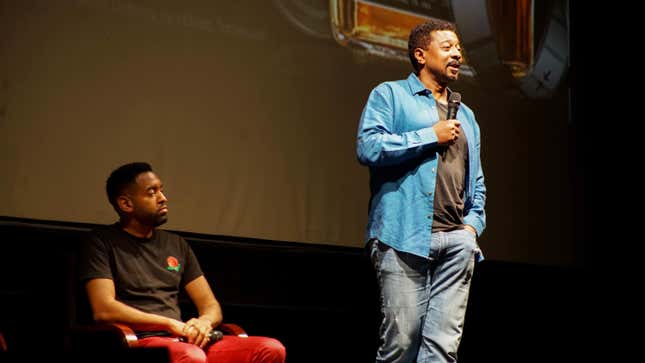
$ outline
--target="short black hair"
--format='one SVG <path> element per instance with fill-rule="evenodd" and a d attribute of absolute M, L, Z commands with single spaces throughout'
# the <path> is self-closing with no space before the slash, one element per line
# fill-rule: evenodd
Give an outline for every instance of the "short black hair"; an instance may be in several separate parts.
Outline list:
<path fill-rule="evenodd" d="M 417 48 L 425 49 L 431 40 L 431 32 L 436 31 L 448 30 L 457 34 L 456 26 L 452 23 L 441 19 L 430 19 L 429 21 L 417 25 L 411 30 L 408 45 L 408 54 L 415 72 L 419 72 L 422 67 L 417 61 L 414 55 L 414 50 Z"/>
<path fill-rule="evenodd" d="M 152 168 L 151 165 L 145 162 L 135 162 L 123 165 L 113 171 L 108 178 L 106 184 L 106 190 L 108 199 L 110 203 L 119 214 L 121 213 L 117 203 L 118 197 L 122 195 L 129 186 L 135 183 L 137 177 L 141 174 L 147 172 L 152 172 Z"/>

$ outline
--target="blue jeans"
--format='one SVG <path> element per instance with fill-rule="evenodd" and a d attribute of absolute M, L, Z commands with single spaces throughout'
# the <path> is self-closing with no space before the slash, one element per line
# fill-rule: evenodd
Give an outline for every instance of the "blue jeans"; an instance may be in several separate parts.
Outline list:
<path fill-rule="evenodd" d="M 447 232 L 436 232 L 432 234 L 430 255 L 426 258 L 397 251 L 377 240 L 372 240 L 368 246 L 372 262 L 375 268 L 380 289 L 381 309 L 383 317 L 379 333 L 381 344 L 377 352 L 376 362 L 456 362 L 459 344 L 461 339 L 471 279 L 475 262 L 480 256 L 480 251 L 474 234 L 467 230 L 460 229 Z"/>

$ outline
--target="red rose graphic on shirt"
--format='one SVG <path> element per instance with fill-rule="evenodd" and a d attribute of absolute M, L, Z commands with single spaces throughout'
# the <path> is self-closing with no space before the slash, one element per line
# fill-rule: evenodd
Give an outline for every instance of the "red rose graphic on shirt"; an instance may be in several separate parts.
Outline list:
<path fill-rule="evenodd" d="M 166 268 L 167 270 L 172 271 L 179 271 L 181 265 L 176 258 L 172 256 L 168 256 L 166 261 L 167 261 L 168 266 Z"/>

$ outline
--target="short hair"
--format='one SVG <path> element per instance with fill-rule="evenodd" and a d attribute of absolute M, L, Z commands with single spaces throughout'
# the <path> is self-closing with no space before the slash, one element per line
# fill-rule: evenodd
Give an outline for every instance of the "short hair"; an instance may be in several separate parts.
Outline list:
<path fill-rule="evenodd" d="M 117 201 L 118 197 L 122 195 L 128 187 L 135 183 L 137 176 L 146 172 L 153 172 L 150 164 L 143 162 L 135 162 L 123 165 L 113 171 L 108 178 L 106 182 L 106 190 L 108 199 L 110 203 L 119 214 L 122 214 L 118 206 Z"/>
<path fill-rule="evenodd" d="M 408 43 L 408 54 L 415 72 L 418 72 L 422 67 L 417 61 L 414 55 L 414 50 L 417 48 L 425 49 L 431 40 L 431 32 L 436 31 L 448 30 L 457 34 L 456 26 L 452 23 L 441 19 L 430 19 L 429 21 L 417 25 L 411 30 Z"/>

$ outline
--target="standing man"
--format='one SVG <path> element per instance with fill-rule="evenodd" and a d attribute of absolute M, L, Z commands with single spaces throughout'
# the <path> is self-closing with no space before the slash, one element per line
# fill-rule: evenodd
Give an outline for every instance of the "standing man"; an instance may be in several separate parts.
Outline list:
<path fill-rule="evenodd" d="M 450 90 L 447 84 L 458 79 L 459 69 L 463 59 L 460 43 L 455 26 L 451 23 L 435 19 L 415 27 L 410 34 L 408 49 L 414 71 L 407 79 L 382 83 L 372 91 L 362 114 L 358 131 L 357 152 L 360 163 L 369 167 L 371 194 L 366 241 L 379 284 L 381 309 L 383 317 L 379 332 L 381 343 L 376 356 L 376 362 L 456 362 L 474 265 L 481 256 L 476 239 L 485 228 L 485 186 L 480 160 L 480 132 L 472 110 L 462 104 L 455 119 L 446 119 Z"/>
<path fill-rule="evenodd" d="M 108 198 L 121 219 L 117 223 L 93 230 L 84 246 L 84 251 L 81 263 L 81 278 L 85 285 L 94 318 L 98 322 L 121 323 L 132 327 L 139 337 L 137 344 L 142 347 L 165 347 L 169 350 L 170 362 L 223 362 L 284 363 L 286 354 L 283 345 L 275 339 L 263 337 L 252 337 L 224 336 L 222 340 L 209 345 L 208 334 L 222 322 L 222 311 L 207 281 L 193 252 L 185 240 L 179 236 L 156 228 L 167 221 L 168 208 L 161 181 L 147 163 L 130 163 L 122 166 L 112 172 L 107 181 L 106 187 Z M 198 316 L 183 322 L 178 301 L 179 290 L 183 288 L 197 308 Z M 179 341 L 179 337 L 185 338 L 185 342 Z"/>

